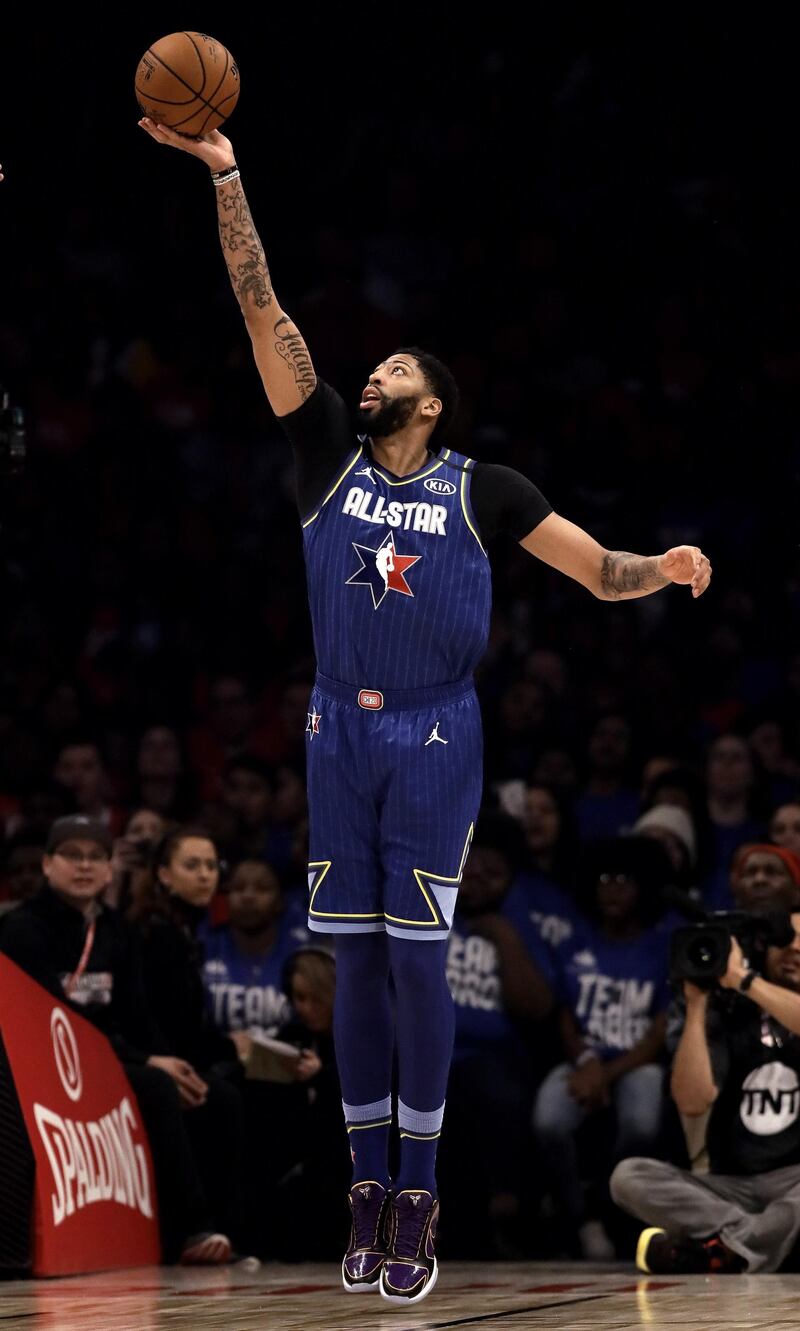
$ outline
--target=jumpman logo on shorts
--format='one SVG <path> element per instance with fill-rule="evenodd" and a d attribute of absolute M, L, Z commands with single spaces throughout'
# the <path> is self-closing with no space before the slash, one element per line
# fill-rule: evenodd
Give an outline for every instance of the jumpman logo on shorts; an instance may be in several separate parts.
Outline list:
<path fill-rule="evenodd" d="M 427 746 L 434 742 L 438 742 L 446 745 L 449 741 L 439 736 L 438 731 L 440 722 L 438 720 L 429 737 L 425 742 L 425 746 Z"/>

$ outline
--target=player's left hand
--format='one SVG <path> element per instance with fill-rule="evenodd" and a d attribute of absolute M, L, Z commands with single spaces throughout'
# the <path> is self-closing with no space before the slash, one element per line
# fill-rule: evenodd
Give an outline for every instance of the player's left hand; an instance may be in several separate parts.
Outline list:
<path fill-rule="evenodd" d="M 672 548 L 658 557 L 658 567 L 662 575 L 674 583 L 691 586 L 693 597 L 698 597 L 704 592 L 710 583 L 712 572 L 710 561 L 697 546 L 681 545 Z"/>

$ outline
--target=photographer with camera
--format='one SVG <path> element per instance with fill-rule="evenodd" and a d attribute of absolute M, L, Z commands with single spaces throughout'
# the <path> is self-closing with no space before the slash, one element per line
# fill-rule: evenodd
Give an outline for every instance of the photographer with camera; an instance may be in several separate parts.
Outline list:
<path fill-rule="evenodd" d="M 639 1237 L 636 1260 L 640 1269 L 651 1273 L 775 1272 L 790 1254 L 800 1229 L 800 912 L 782 916 L 731 914 L 711 918 L 710 923 L 675 931 L 672 956 L 672 979 L 681 978 L 687 1013 L 672 1065 L 671 1092 L 680 1113 L 691 1118 L 710 1113 L 708 1130 L 709 1174 L 699 1175 L 659 1160 L 635 1157 L 622 1161 L 613 1172 L 609 1186 L 615 1203 L 650 1226 Z M 766 910 L 782 899 L 765 891 L 750 894 Z"/>

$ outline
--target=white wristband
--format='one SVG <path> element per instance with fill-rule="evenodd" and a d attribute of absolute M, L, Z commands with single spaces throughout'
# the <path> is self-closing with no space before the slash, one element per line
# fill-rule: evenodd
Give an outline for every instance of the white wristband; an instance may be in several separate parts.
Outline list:
<path fill-rule="evenodd" d="M 239 169 L 234 167 L 228 173 L 212 176 L 215 187 L 218 187 L 241 177 Z"/>
<path fill-rule="evenodd" d="M 579 1067 L 583 1066 L 590 1061 L 595 1061 L 599 1059 L 599 1054 L 593 1048 L 585 1048 L 574 1061 L 574 1066 Z"/>

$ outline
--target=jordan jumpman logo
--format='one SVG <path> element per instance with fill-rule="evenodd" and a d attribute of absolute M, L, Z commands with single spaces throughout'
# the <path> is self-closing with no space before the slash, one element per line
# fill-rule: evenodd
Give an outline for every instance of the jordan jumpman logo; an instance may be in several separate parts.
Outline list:
<path fill-rule="evenodd" d="M 428 746 L 433 742 L 438 742 L 446 745 L 449 741 L 439 736 L 438 731 L 440 722 L 438 720 L 429 737 L 425 742 L 424 746 Z"/>

